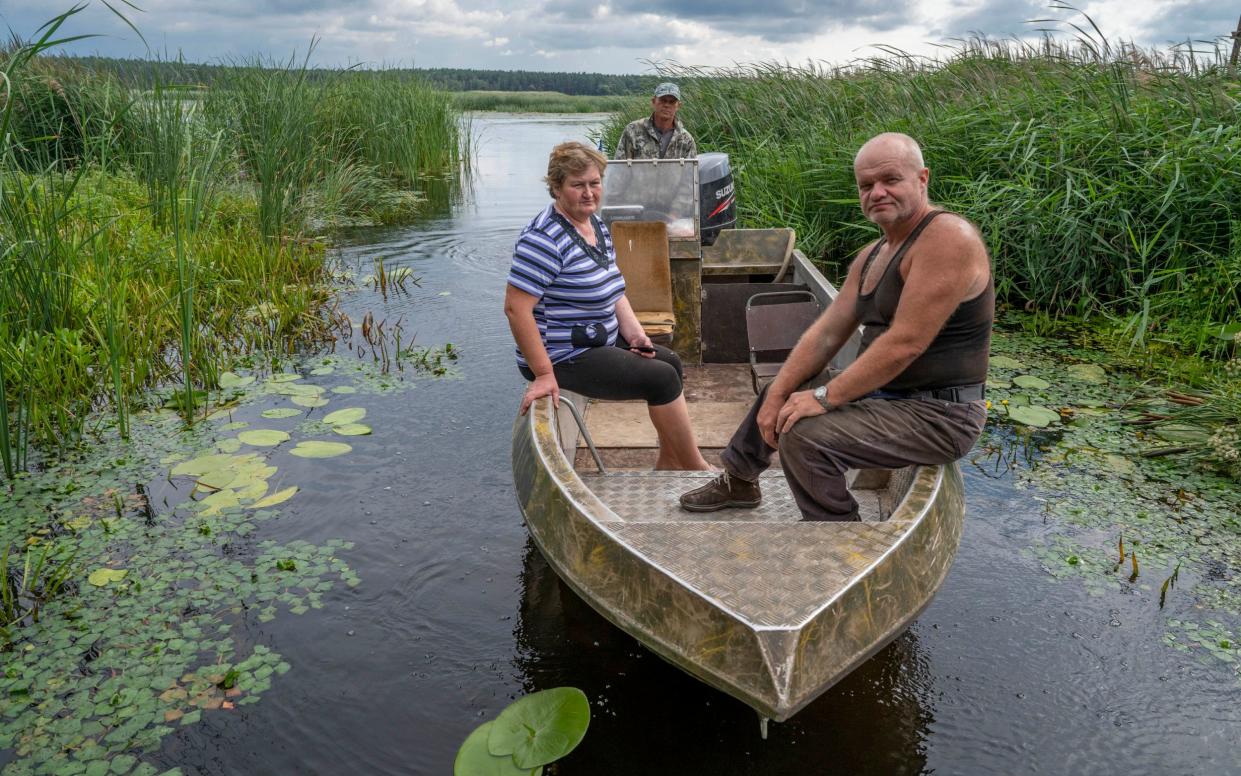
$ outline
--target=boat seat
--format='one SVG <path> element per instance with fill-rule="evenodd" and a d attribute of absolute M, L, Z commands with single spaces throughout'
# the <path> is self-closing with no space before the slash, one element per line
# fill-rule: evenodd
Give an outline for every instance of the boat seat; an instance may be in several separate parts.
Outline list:
<path fill-rule="evenodd" d="M 663 221 L 617 221 L 610 225 L 618 268 L 626 281 L 626 296 L 646 334 L 656 343 L 670 344 L 675 327 L 667 228 Z"/>
<path fill-rule="evenodd" d="M 755 394 L 759 393 L 764 386 L 772 381 L 803 332 L 816 320 L 820 313 L 820 304 L 811 291 L 779 291 L 755 294 L 746 302 L 746 320 L 752 383 Z"/>

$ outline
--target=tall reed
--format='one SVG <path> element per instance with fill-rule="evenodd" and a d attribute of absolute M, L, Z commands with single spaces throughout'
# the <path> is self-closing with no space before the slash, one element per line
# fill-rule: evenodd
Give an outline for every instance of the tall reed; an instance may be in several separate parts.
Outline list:
<path fill-rule="evenodd" d="M 325 87 L 323 83 L 308 78 L 308 64 L 313 44 L 300 64 L 293 57 L 283 63 L 270 63 L 266 68 L 261 60 L 239 64 L 226 70 L 209 96 L 207 110 L 228 126 L 243 160 L 244 167 L 257 185 L 259 229 L 270 240 L 277 240 L 283 235 L 299 233 L 305 226 L 305 213 L 300 210 L 317 176 L 321 146 L 314 117 Z"/>
<path fill-rule="evenodd" d="M 305 60 L 262 69 L 256 63 L 230 68 L 204 99 L 200 90 L 160 83 L 136 96 L 116 87 L 118 82 L 40 57 L 47 48 L 69 40 L 57 32 L 75 9 L 45 25 L 38 40 L 0 52 L 0 396 L 0 462 L 6 479 L 27 467 L 31 452 L 76 444 L 101 399 L 112 407 L 122 434 L 127 433 L 129 406 L 144 388 L 175 384 L 180 407 L 192 412 L 197 388 L 212 386 L 220 363 L 244 353 L 321 347 L 331 336 L 326 309 L 332 294 L 321 243 L 297 238 L 302 231 L 359 217 L 378 222 L 407 217 L 422 200 L 406 189 L 414 186 L 435 192 L 463 159 L 460 124 L 447 95 L 427 90 L 421 82 L 373 73 L 345 85 L 352 73 L 309 71 Z M 334 88 L 339 99 L 323 99 Z"/>
<path fill-rule="evenodd" d="M 793 225 L 806 252 L 837 272 L 875 231 L 858 212 L 851 156 L 866 139 L 881 131 L 905 131 L 921 141 L 931 173 L 931 198 L 970 217 L 980 226 L 994 254 L 999 291 L 1008 301 L 1057 313 L 1129 315 L 1137 337 L 1180 327 L 1183 345 L 1210 347 L 1198 334 L 1206 324 L 1238 320 L 1241 268 L 1241 128 L 1237 121 L 1238 91 L 1217 49 L 1211 62 L 1177 51 L 1149 52 L 1096 40 L 1068 44 L 1046 39 L 1035 44 L 972 39 L 938 60 L 925 60 L 897 52 L 836 69 L 756 65 L 710 73 L 678 72 L 686 84 L 684 119 L 703 149 L 732 153 L 743 223 Z M 625 120 L 645 111 L 637 104 L 609 126 L 604 136 L 614 142 Z"/>

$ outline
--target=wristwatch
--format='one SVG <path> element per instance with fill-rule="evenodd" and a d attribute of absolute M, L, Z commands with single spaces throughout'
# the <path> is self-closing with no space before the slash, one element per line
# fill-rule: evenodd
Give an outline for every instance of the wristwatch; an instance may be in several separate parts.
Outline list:
<path fill-rule="evenodd" d="M 826 411 L 831 411 L 835 409 L 836 405 L 829 401 L 827 393 L 827 385 L 822 385 L 813 390 L 813 396 L 823 408 Z"/>

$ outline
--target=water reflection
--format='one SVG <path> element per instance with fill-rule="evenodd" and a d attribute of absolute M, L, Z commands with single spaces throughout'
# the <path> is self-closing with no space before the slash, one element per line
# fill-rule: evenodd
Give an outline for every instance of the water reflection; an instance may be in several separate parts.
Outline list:
<path fill-rule="evenodd" d="M 821 773 L 890 774 L 922 773 L 926 765 L 924 745 L 932 719 L 920 698 L 930 681 L 916 635 L 910 630 L 786 723 L 771 724 L 767 741 L 761 740 L 757 714 L 747 706 L 703 684 L 654 655 L 594 611 L 557 577 L 532 542 L 527 541 L 523 555 L 519 616 L 514 629 L 517 651 L 514 659 L 525 693 L 567 685 L 583 689 L 592 703 L 592 725 L 580 747 L 561 763 L 560 774 L 763 774 L 767 776 Z"/>

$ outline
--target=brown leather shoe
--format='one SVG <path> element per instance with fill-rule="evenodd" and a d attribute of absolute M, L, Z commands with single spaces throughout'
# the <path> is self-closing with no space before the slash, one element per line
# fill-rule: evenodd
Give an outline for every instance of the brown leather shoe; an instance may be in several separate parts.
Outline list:
<path fill-rule="evenodd" d="M 683 509 L 695 512 L 709 512 L 729 507 L 748 508 L 757 507 L 761 501 L 761 491 L 757 482 L 750 482 L 731 475 L 725 471 L 705 485 L 690 491 L 680 496 L 680 504 Z"/>

